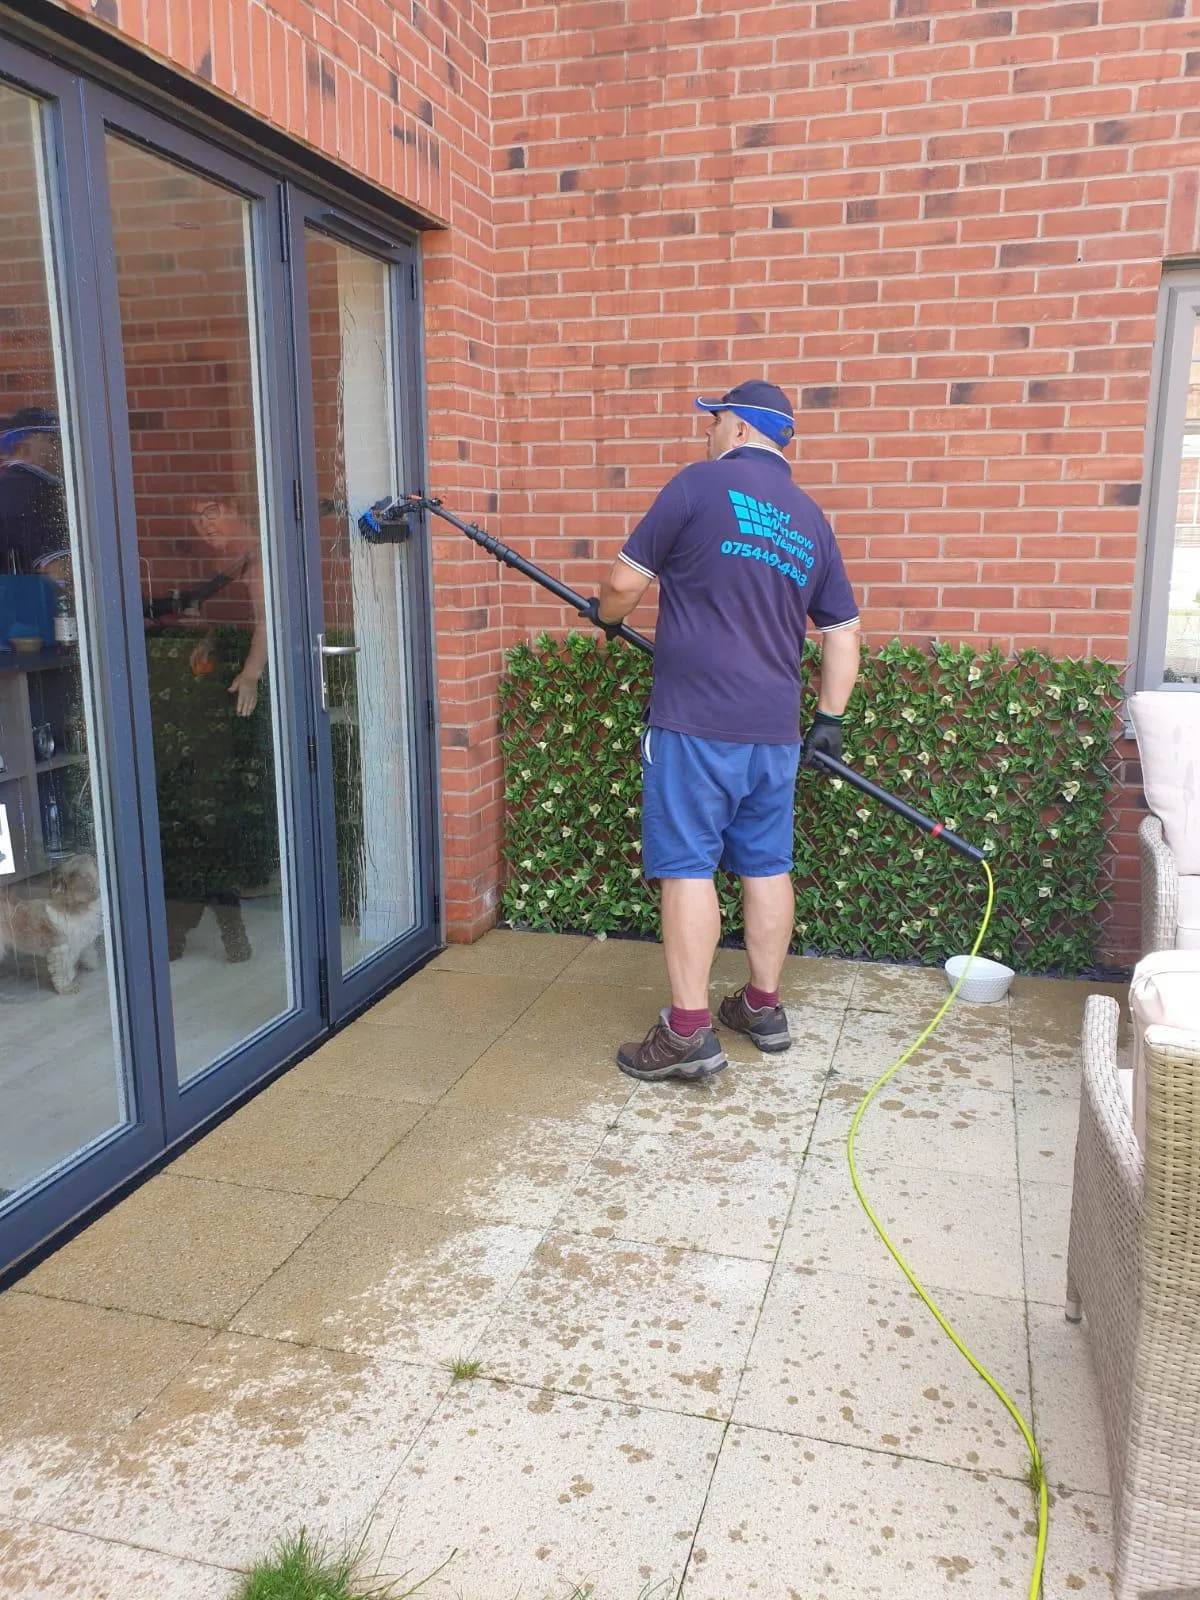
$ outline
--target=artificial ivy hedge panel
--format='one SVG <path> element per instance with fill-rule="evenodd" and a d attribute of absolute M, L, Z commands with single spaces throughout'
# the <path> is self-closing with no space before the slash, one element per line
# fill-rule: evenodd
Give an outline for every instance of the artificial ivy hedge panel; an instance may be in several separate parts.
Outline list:
<path fill-rule="evenodd" d="M 1014 658 L 955 645 L 922 648 L 892 643 L 865 657 L 845 726 L 845 760 L 986 850 L 997 879 L 997 903 L 986 952 L 1024 972 L 1076 973 L 1093 965 L 1107 880 L 1103 868 L 1113 723 L 1121 699 L 1119 667 L 1098 660 L 1070 661 L 1029 650 Z M 501 689 L 501 727 L 506 766 L 508 880 L 502 903 L 508 921 L 535 929 L 659 934 L 657 894 L 640 871 L 640 737 L 650 684 L 650 661 L 627 647 L 574 633 L 562 642 L 543 637 L 511 651 Z M 845 784 L 802 770 L 796 806 L 796 949 L 814 953 L 936 963 L 971 947 L 985 902 L 984 874 Z M 726 935 L 742 933 L 736 883 L 724 875 L 718 878 Z M 808 646 L 808 677 L 820 654 Z"/>

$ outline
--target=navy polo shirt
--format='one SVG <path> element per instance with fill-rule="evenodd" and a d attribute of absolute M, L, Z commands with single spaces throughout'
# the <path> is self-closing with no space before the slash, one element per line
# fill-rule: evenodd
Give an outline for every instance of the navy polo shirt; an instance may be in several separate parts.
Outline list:
<path fill-rule="evenodd" d="M 666 484 L 619 554 L 623 561 L 661 584 L 649 725 L 709 739 L 742 743 L 782 744 L 799 739 L 802 648 L 809 619 L 822 632 L 854 624 L 859 612 L 832 530 L 814 501 L 793 483 L 788 461 L 774 450 L 750 446 L 734 449 L 717 460 L 690 464 Z"/>

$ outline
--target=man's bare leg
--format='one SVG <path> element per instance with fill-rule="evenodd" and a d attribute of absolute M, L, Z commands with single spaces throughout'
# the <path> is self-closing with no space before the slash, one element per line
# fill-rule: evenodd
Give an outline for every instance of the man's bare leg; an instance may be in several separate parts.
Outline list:
<path fill-rule="evenodd" d="M 662 879 L 661 886 L 663 940 L 673 1005 L 681 1010 L 693 1011 L 706 1010 L 709 1005 L 709 982 L 712 963 L 720 936 L 720 910 L 714 882 L 710 879 Z"/>
<path fill-rule="evenodd" d="M 750 970 L 750 982 L 756 990 L 769 994 L 777 993 L 785 960 L 794 930 L 795 902 L 792 880 L 789 873 L 763 878 L 742 878 L 746 947 Z"/>

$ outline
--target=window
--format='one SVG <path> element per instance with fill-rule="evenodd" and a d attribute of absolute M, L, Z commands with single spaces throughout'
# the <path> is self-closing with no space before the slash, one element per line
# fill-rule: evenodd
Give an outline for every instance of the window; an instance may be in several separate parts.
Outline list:
<path fill-rule="evenodd" d="M 1153 419 L 1153 445 L 1148 498 L 1146 560 L 1141 584 L 1140 641 L 1136 688 L 1200 688 L 1200 272 L 1169 274 L 1164 280 L 1160 310 L 1160 370 Z"/>

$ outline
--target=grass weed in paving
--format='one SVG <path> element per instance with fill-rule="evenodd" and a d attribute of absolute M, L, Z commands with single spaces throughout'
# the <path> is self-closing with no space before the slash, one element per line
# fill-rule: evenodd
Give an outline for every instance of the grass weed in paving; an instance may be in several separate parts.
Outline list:
<path fill-rule="evenodd" d="M 347 1553 L 335 1553 L 324 1541 L 312 1539 L 304 1529 L 298 1535 L 282 1540 L 272 1556 L 254 1566 L 236 1592 L 235 1600 L 401 1600 L 417 1594 L 429 1577 L 409 1586 L 407 1576 L 392 1580 L 361 1572 L 361 1546 Z"/>

